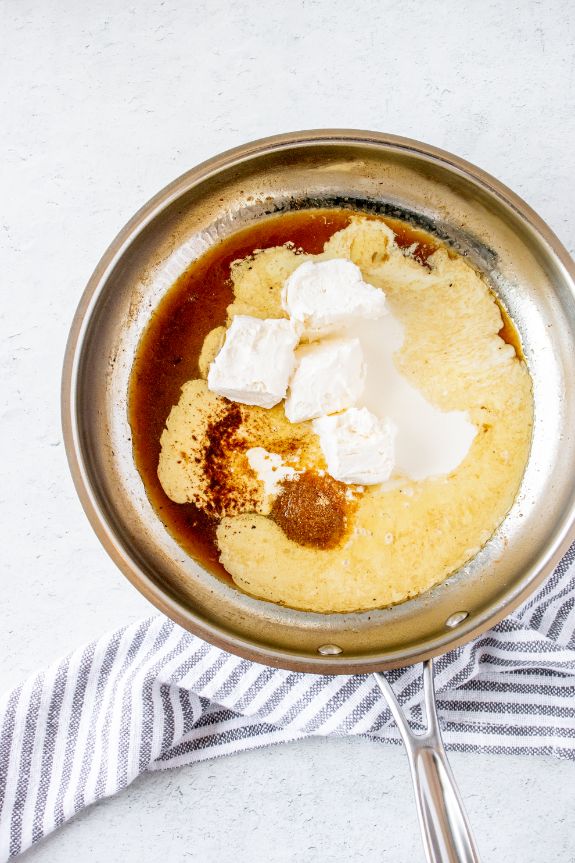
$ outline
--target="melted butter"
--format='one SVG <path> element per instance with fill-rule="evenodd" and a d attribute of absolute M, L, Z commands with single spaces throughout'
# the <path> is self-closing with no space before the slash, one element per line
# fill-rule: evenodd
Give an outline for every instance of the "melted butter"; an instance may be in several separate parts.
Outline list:
<path fill-rule="evenodd" d="M 502 320 L 502 325 L 498 333 L 499 337 L 505 342 L 513 347 L 518 358 L 523 361 L 525 358 L 520 338 L 517 330 L 505 307 L 503 305 L 499 298 L 493 295 L 500 312 Z"/>

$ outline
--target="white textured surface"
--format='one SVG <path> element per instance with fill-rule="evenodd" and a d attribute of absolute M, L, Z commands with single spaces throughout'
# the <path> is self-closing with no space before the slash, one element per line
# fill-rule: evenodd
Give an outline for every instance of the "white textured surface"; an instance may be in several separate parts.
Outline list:
<path fill-rule="evenodd" d="M 352 407 L 342 413 L 330 416 L 323 416 L 312 423 L 313 430 L 319 437 L 321 448 L 327 464 L 328 473 L 339 481 L 360 486 L 381 484 L 389 479 L 394 467 L 395 440 L 397 431 L 395 423 L 387 417 L 383 418 L 378 417 L 365 408 Z"/>
<path fill-rule="evenodd" d="M 150 611 L 102 552 L 77 503 L 66 466 L 59 423 L 59 376 L 67 331 L 81 291 L 104 248 L 132 213 L 164 184 L 207 156 L 253 138 L 290 129 L 337 126 L 379 129 L 418 138 L 458 153 L 500 177 L 540 212 L 573 253 L 575 220 L 574 138 L 575 18 L 570 0 L 540 2 L 387 2 L 376 0 L 259 3 L 181 0 L 139 3 L 3 0 L 0 4 L 1 219 L 0 392 L 0 498 L 2 557 L 0 604 L 0 687 L 4 689 L 76 644 Z M 402 751 L 351 740 L 306 742 L 143 778 L 124 795 L 93 808 L 27 856 L 43 863 L 83 861 L 229 860 L 408 861 L 421 858 Z M 553 761 L 459 756 L 453 759 L 486 860 L 575 861 L 572 837 L 574 766 Z"/>
<path fill-rule="evenodd" d="M 99 803 L 20 858 L 24 863 L 157 863 L 162 860 L 171 863 L 325 863 L 424 863 L 405 756 L 401 749 L 362 740 L 337 740 L 315 739 L 224 758 L 175 771 L 145 775 L 112 802 Z M 480 846 L 483 863 L 574 863 L 573 838 L 573 764 L 543 760 L 459 755 L 450 759 Z"/>
<path fill-rule="evenodd" d="M 302 345 L 297 349 L 295 369 L 289 385 L 289 390 L 284 405 L 285 415 L 290 422 L 298 423 L 342 410 L 353 406 L 363 392 L 366 373 L 366 369 L 359 339 L 337 338 L 327 338 L 320 341 Z"/>
<path fill-rule="evenodd" d="M 386 313 L 386 298 L 382 291 L 363 281 L 362 273 L 358 266 L 349 260 L 334 259 L 319 262 L 305 261 L 287 278 L 282 289 L 282 307 L 310 340 L 323 337 L 358 319 L 375 319 Z"/>
<path fill-rule="evenodd" d="M 294 350 L 298 342 L 298 336 L 295 328 L 289 321 L 272 319 L 264 320 L 244 315 L 235 315 L 227 331 L 223 346 L 209 367 L 207 382 L 211 391 L 240 403 L 270 408 L 277 404 L 285 397 L 289 380 L 295 365 Z"/>

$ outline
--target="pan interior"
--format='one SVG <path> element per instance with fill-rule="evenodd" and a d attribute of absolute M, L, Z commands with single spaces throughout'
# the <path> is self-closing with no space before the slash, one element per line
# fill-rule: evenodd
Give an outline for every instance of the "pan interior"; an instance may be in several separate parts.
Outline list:
<path fill-rule="evenodd" d="M 572 527 L 574 506 L 575 444 L 574 372 L 575 294 L 573 279 L 558 243 L 532 212 L 489 177 L 422 145 L 365 133 L 300 134 L 240 148 L 183 176 L 142 210 L 112 244 L 88 285 L 71 334 L 64 384 L 64 418 L 69 456 L 81 498 L 101 539 L 128 576 L 152 601 L 183 625 L 230 650 L 264 661 L 304 670 L 349 671 L 404 664 L 443 650 L 502 616 L 534 587 Z M 533 382 L 535 418 L 532 448 L 523 483 L 513 508 L 495 535 L 472 561 L 438 587 L 402 605 L 364 613 L 320 615 L 288 609 L 251 598 L 203 571 L 171 538 L 152 509 L 133 461 L 127 410 L 128 381 L 137 343 L 156 304 L 186 267 L 218 240 L 270 214 L 317 207 L 348 208 L 400 218 L 444 240 L 481 270 L 515 322 Z M 454 628 L 453 614 L 467 613 Z M 325 654 L 324 645 L 334 645 L 339 651 Z"/>

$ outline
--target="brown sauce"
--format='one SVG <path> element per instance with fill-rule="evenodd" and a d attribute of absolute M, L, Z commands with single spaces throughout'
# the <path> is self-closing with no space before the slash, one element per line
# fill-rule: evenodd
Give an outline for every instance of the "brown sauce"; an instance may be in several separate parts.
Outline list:
<path fill-rule="evenodd" d="M 227 307 L 233 299 L 230 271 L 231 263 L 261 249 L 292 243 L 307 254 L 318 254 L 332 235 L 348 225 L 352 214 L 349 210 L 303 210 L 268 218 L 236 233 L 211 249 L 183 273 L 156 308 L 139 344 L 130 379 L 129 416 L 132 433 L 134 458 L 152 505 L 169 532 L 188 553 L 210 571 L 229 580 L 228 575 L 220 563 L 215 538 L 218 514 L 208 515 L 192 504 L 178 504 L 170 500 L 163 490 L 157 475 L 161 435 L 171 408 L 179 401 L 181 387 L 186 381 L 199 377 L 198 360 L 205 337 L 213 328 L 225 324 Z M 307 495 L 315 515 L 307 527 L 299 518 L 300 542 L 326 548 L 335 546 L 345 533 L 345 499 L 334 480 L 324 488 L 331 500 L 331 512 L 326 520 L 326 511 L 311 500 L 319 491 L 304 480 L 300 487 Z M 411 255 L 423 265 L 440 244 L 428 234 L 397 220 L 385 217 L 384 221 L 395 231 L 397 244 L 404 249 L 414 246 Z M 296 484 L 279 496 L 272 516 L 288 536 L 298 529 L 295 519 L 286 518 L 289 512 L 297 514 L 299 505 L 293 494 Z M 498 303 L 504 321 L 500 336 L 514 347 L 519 357 L 523 357 L 518 335 L 505 309 Z M 233 436 L 233 416 L 228 433 Z"/>
<path fill-rule="evenodd" d="M 493 295 L 498 306 L 502 319 L 502 326 L 498 333 L 499 337 L 505 342 L 513 347 L 518 358 L 523 361 L 525 359 L 519 334 L 515 326 L 506 309 L 498 298 Z"/>
<path fill-rule="evenodd" d="M 411 252 L 411 256 L 422 265 L 427 265 L 428 258 L 439 248 L 441 244 L 426 232 L 417 229 L 400 220 L 386 217 L 383 221 L 395 232 L 395 240 L 398 246 L 403 249 L 414 247 Z"/>

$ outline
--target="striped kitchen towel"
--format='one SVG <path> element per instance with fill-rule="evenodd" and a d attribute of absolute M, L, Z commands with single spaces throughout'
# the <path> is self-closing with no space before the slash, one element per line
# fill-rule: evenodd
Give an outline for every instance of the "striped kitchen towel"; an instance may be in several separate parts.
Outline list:
<path fill-rule="evenodd" d="M 162 616 L 155 616 L 105 636 L 75 652 L 7 695 L 0 704 L 0 860 L 4 861 L 41 839 L 84 807 L 127 786 L 142 771 L 168 768 L 246 749 L 316 735 L 364 735 L 376 740 L 398 743 L 398 734 L 379 690 L 370 676 L 332 677 L 301 674 L 268 668 L 230 655 L 199 640 Z M 575 759 L 575 544 L 542 588 L 518 612 L 475 641 L 444 656 L 435 663 L 440 719 L 447 749 L 552 755 Z M 422 725 L 420 668 L 416 666 L 388 673 L 415 730 Z"/>

